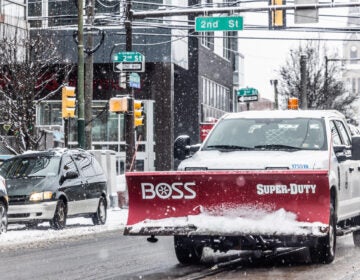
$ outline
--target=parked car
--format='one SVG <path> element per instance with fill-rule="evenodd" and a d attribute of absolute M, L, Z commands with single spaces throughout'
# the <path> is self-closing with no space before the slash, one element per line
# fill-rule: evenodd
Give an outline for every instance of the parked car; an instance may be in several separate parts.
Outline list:
<path fill-rule="evenodd" d="M 57 229 L 63 229 L 66 225 L 66 221 L 68 217 L 82 216 L 91 218 L 95 225 L 106 223 L 107 211 L 107 181 L 103 171 L 100 165 L 92 154 L 84 150 L 78 149 L 61 149 L 57 148 L 46 151 L 25 153 L 7 160 L 0 166 L 0 174 L 6 179 L 7 189 L 9 197 L 8 223 L 24 223 L 30 226 L 36 226 L 39 222 L 49 221 L 52 228 Z"/>
<path fill-rule="evenodd" d="M 8 199 L 5 180 L 1 175 L 0 177 L 0 234 L 7 231 L 8 219 L 7 215 L 8 207 Z"/>

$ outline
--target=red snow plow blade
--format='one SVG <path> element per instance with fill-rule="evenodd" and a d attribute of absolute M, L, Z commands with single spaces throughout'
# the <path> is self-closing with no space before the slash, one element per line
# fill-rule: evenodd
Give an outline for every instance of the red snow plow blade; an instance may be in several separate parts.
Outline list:
<path fill-rule="evenodd" d="M 124 235 L 147 235 L 200 234 L 204 235 L 219 234 L 235 235 L 240 234 L 314 234 L 314 227 L 325 231 L 329 223 L 329 210 L 330 202 L 328 174 L 326 170 L 314 171 L 305 171 L 283 170 L 281 171 L 217 171 L 131 172 L 126 174 L 129 197 L 129 213 Z"/>

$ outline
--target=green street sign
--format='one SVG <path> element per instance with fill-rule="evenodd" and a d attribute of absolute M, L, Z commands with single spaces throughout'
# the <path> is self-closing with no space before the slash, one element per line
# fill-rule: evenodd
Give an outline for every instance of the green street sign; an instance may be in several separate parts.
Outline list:
<path fill-rule="evenodd" d="M 195 30 L 196 32 L 217 31 L 230 31 L 243 30 L 243 17 L 239 16 L 233 16 L 229 17 L 196 17 L 195 22 Z"/>
<path fill-rule="evenodd" d="M 143 62 L 144 58 L 144 57 L 141 53 L 137 52 L 121 52 L 116 54 L 115 54 L 113 58 L 113 62 Z"/>
<path fill-rule="evenodd" d="M 254 88 L 242 88 L 238 90 L 237 93 L 238 96 L 245 96 L 254 95 L 258 95 L 258 90 Z"/>

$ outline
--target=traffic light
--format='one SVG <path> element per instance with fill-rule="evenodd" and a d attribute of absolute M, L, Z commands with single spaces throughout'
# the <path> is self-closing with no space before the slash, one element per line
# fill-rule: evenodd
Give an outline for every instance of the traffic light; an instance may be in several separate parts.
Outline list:
<path fill-rule="evenodd" d="M 139 126 L 143 126 L 144 124 L 144 102 L 140 100 L 134 100 L 134 124 L 135 128 Z"/>
<path fill-rule="evenodd" d="M 286 10 L 279 10 L 274 9 L 269 11 L 269 29 L 282 29 L 286 27 Z M 284 5 L 286 4 L 286 0 L 269 0 L 269 4 L 270 6 L 277 5 Z"/>
<path fill-rule="evenodd" d="M 123 113 L 128 112 L 128 104 L 129 102 L 128 97 L 121 97 L 117 96 L 110 99 L 109 104 L 109 108 L 110 112 L 119 113 Z"/>
<path fill-rule="evenodd" d="M 76 104 L 75 91 L 75 87 L 65 86 L 62 89 L 62 118 L 74 118 L 75 116 L 75 108 Z"/>

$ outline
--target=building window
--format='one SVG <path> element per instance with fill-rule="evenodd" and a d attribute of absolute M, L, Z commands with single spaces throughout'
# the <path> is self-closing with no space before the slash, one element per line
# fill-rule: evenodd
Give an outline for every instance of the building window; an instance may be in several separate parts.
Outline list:
<path fill-rule="evenodd" d="M 232 32 L 224 32 L 224 37 L 223 42 L 224 40 L 223 47 L 223 57 L 228 60 L 230 60 L 231 54 L 231 40 Z"/>
<path fill-rule="evenodd" d="M 354 78 L 352 78 L 352 92 L 355 93 L 356 91 L 356 79 Z"/>
<path fill-rule="evenodd" d="M 1 8 L 1 14 L 7 15 L 12 17 L 22 19 L 24 20 L 26 17 L 26 4 L 25 0 L 13 0 L 9 1 L 5 0 L 3 0 L 0 2 Z"/>
<path fill-rule="evenodd" d="M 201 76 L 202 82 L 202 97 L 203 95 L 202 104 L 202 110 L 201 121 L 205 122 L 211 119 L 217 119 L 230 110 L 230 102 L 231 104 L 230 95 L 230 91 L 228 88 L 221 85 L 211 80 Z"/>
<path fill-rule="evenodd" d="M 214 50 L 214 32 L 203 32 L 202 36 L 201 37 L 201 44 L 207 48 L 213 50 Z"/>
<path fill-rule="evenodd" d="M 356 59 L 358 58 L 357 52 L 357 48 L 356 46 L 352 46 L 350 50 L 350 59 Z M 350 61 L 351 64 L 356 64 L 357 62 L 356 60 L 354 61 Z"/>
<path fill-rule="evenodd" d="M 55 26 L 72 25 L 76 25 L 78 21 L 77 18 L 77 8 L 74 1 L 70 0 L 66 1 L 50 1 L 48 2 L 49 12 L 49 26 Z"/>

